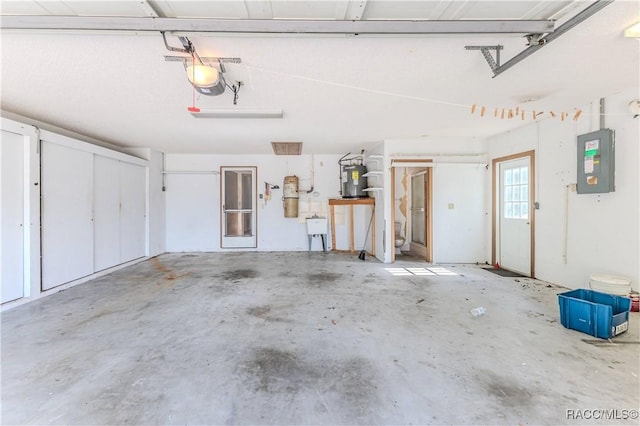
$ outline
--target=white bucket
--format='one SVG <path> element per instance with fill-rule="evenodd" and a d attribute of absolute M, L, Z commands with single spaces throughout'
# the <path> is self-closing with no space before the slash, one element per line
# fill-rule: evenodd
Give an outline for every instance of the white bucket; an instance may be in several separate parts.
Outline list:
<path fill-rule="evenodd" d="M 631 291 L 631 280 L 625 277 L 601 274 L 591 274 L 589 285 L 592 290 L 598 291 L 610 294 L 628 296 Z"/>

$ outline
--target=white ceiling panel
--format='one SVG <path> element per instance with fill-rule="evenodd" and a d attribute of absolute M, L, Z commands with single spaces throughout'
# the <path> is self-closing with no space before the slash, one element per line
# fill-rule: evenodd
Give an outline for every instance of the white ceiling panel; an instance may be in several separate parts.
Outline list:
<path fill-rule="evenodd" d="M 24 1 L 4 1 L 0 2 L 0 13 L 7 15 L 37 15 L 54 14 L 55 8 L 48 10 L 35 1 L 26 0 Z M 59 4 L 58 6 L 62 5 L 62 2 L 51 2 Z"/>
<path fill-rule="evenodd" d="M 204 18 L 209 17 L 235 19 L 245 19 L 249 17 L 247 6 L 243 0 L 234 0 L 230 1 L 160 1 L 152 2 L 166 17 L 189 18 Z M 255 2 L 256 4 L 262 2 Z"/>
<path fill-rule="evenodd" d="M 555 13 L 574 1 L 548 1 L 544 2 L 534 1 L 429 1 L 424 2 L 416 1 L 400 1 L 368 0 L 363 19 L 437 19 L 444 20 L 467 19 L 548 19 Z"/>
<path fill-rule="evenodd" d="M 67 8 L 73 10 L 75 15 L 82 16 L 128 16 L 141 17 L 146 16 L 140 0 L 113 0 L 111 1 L 67 1 L 63 2 Z M 45 4 L 48 2 L 42 2 Z"/>
<path fill-rule="evenodd" d="M 289 2 L 279 1 L 272 1 L 273 17 L 277 19 L 340 19 L 336 16 L 336 12 L 341 9 L 344 10 L 345 6 L 348 2 L 343 0 L 335 1 L 328 0 L 326 1 L 294 1 Z"/>
<path fill-rule="evenodd" d="M 139 0 L 86 1 L 73 0 L 69 1 L 47 0 L 43 1 L 25 0 L 2 0 L 1 9 L 2 14 L 45 15 L 80 16 L 130 16 L 139 17 L 146 16 Z"/>

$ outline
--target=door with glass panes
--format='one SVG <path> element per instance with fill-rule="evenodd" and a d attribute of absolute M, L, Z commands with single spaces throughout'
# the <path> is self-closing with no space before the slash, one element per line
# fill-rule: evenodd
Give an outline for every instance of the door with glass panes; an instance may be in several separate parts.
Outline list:
<path fill-rule="evenodd" d="M 514 271 L 527 276 L 531 275 L 531 229 L 532 217 L 530 169 L 530 157 L 525 157 L 499 163 L 499 205 L 497 210 L 499 214 L 499 263 L 502 268 Z"/>
<path fill-rule="evenodd" d="M 256 177 L 257 171 L 256 167 L 221 167 L 221 244 L 221 248 L 257 248 L 256 187 Z"/>

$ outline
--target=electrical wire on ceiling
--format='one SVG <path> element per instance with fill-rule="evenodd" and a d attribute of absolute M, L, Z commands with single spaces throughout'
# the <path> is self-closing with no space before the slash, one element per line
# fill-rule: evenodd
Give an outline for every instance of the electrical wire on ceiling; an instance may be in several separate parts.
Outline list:
<path fill-rule="evenodd" d="M 507 107 L 492 107 L 482 106 L 476 103 L 472 104 L 465 104 L 392 92 L 374 89 L 310 77 L 279 71 L 255 65 L 244 63 L 240 66 L 244 66 L 249 72 L 249 77 L 252 81 L 252 75 L 251 71 L 261 71 L 270 74 L 338 87 L 405 99 L 431 103 L 467 109 L 471 109 L 471 114 L 475 114 L 478 109 L 480 117 L 485 117 L 485 112 L 493 111 L 493 114 L 486 114 L 487 117 L 491 115 L 495 118 L 505 119 L 503 118 L 513 119 L 518 118 L 524 120 L 530 117 L 535 121 L 541 118 L 559 118 L 562 122 L 571 117 L 575 122 L 582 116 L 588 116 L 592 114 L 586 114 L 579 108 L 574 108 L 571 113 L 562 111 L 559 107 L 549 111 L 532 110 L 526 111 L 519 106 L 511 108 Z"/>
<path fill-rule="evenodd" d="M 470 105 L 450 102 L 427 98 L 401 94 L 385 91 L 373 89 L 325 80 L 282 72 L 254 65 L 244 63 L 240 66 L 243 66 L 250 70 L 256 70 L 287 77 L 324 84 L 372 93 L 403 98 L 406 99 L 422 101 L 458 107 L 464 108 L 468 108 Z"/>

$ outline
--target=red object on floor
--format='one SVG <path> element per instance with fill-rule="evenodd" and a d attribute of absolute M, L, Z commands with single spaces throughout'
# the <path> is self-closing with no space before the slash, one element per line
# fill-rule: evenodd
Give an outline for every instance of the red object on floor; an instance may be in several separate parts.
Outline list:
<path fill-rule="evenodd" d="M 631 300 L 631 311 L 635 312 L 639 312 L 640 310 L 640 294 L 636 293 L 633 293 L 629 296 Z"/>
<path fill-rule="evenodd" d="M 193 106 L 186 108 L 189 110 L 187 111 L 194 112 L 200 112 L 200 108 Z"/>

